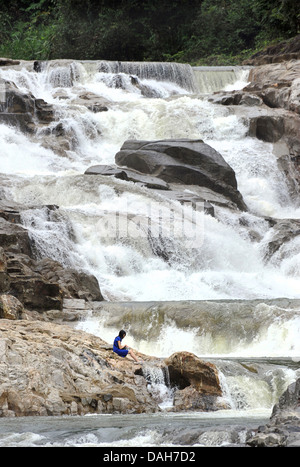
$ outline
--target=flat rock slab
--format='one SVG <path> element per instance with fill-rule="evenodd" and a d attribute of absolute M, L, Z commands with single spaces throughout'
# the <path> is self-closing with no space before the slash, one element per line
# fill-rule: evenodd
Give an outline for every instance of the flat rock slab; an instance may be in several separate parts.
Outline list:
<path fill-rule="evenodd" d="M 89 168 L 85 171 L 85 174 L 90 175 L 96 175 L 113 176 L 118 179 L 134 182 L 146 187 L 155 189 L 164 190 L 168 190 L 169 188 L 168 184 L 162 180 L 156 177 L 147 176 L 132 170 L 125 169 L 111 166 L 107 165 L 97 165 Z"/>

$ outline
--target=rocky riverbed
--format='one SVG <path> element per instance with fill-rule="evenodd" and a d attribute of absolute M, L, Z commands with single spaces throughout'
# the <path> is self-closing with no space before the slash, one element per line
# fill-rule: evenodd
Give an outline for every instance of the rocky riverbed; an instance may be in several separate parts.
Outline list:
<path fill-rule="evenodd" d="M 148 370 L 166 372 L 165 384 L 174 389 L 174 404 L 171 410 L 217 410 L 225 405 L 218 401 L 222 393 L 216 368 L 212 363 L 202 361 L 194 355 L 187 352 L 176 353 L 167 359 L 159 359 L 137 353 L 143 364 L 137 364 L 129 357 L 124 359 L 116 355 L 112 350 L 112 345 L 97 337 L 63 324 L 32 319 L 24 312 L 19 317 L 24 319 L 13 320 L 13 311 L 8 312 L 6 307 L 0 326 L 1 364 L 1 403 L 0 412 L 3 417 L 15 416 L 52 415 L 83 415 L 89 413 L 132 413 L 155 412 L 160 410 L 159 405 L 162 401 L 149 391 Z M 3 295 L 1 299 L 3 309 L 7 303 Z M 16 308 L 16 300 L 13 301 L 14 309 L 19 312 Z"/>
<path fill-rule="evenodd" d="M 81 317 L 80 310 L 65 309 L 66 300 L 83 300 L 85 304 L 104 300 L 97 279 L 91 274 L 63 266 L 59 261 L 39 256 L 36 245 L 22 221 L 22 213 L 31 208 L 38 208 L 44 211 L 46 218 L 54 222 L 59 214 L 56 205 L 27 206 L 9 201 L 3 192 L 0 208 L 0 341 L 1 356 L 0 417 L 55 415 L 82 415 L 90 413 L 128 413 L 159 412 L 161 400 L 149 387 L 147 368 L 155 368 L 168 375 L 168 383 L 173 392 L 173 411 L 203 410 L 210 411 L 227 408 L 224 402 L 218 372 L 212 363 L 200 359 L 190 352 L 178 352 L 163 360 L 137 353 L 145 363 L 137 366 L 129 358 L 121 359 L 112 352 L 111 343 L 85 332 L 74 329 L 70 324 Z M 172 139 L 172 140 L 125 142 L 116 155 L 114 166 L 90 166 L 84 177 L 103 175 L 129 181 L 175 200 L 198 202 L 214 216 L 214 206 L 221 206 L 241 214 L 247 211 L 247 207 L 237 186 L 234 172 L 218 152 L 199 140 Z M 249 85 L 241 91 L 215 93 L 210 100 L 216 104 L 227 106 L 234 115 L 244 114 L 249 123 L 249 135 L 274 144 L 280 166 L 287 179 L 291 197 L 298 200 L 300 173 L 300 63 L 299 58 L 254 66 L 251 71 Z M 63 157 L 77 144 L 73 134 L 58 123 L 53 106 L 29 93 L 21 92 L 12 81 L 1 80 L 0 84 L 5 96 L 0 103 L 0 122 L 16 127 L 34 140 L 44 135 L 43 144 Z M 269 425 L 261 428 L 246 442 L 252 446 L 286 446 L 299 444 L 299 379 L 282 397 L 274 409 Z M 282 245 L 300 236 L 299 219 L 281 219 L 265 217 L 270 229 L 266 258 L 269 262 Z M 106 112 L 111 103 L 90 92 L 82 96 L 80 92 L 71 105 L 84 105 L 95 113 Z M 168 261 L 171 253 L 166 245 L 152 245 L 157 255 Z M 13 68 L 25 65 L 20 62 L 1 59 L 0 66 Z M 25 64 L 39 73 L 39 62 Z M 251 231 L 254 240 L 258 233 Z M 67 97 L 61 92 L 60 99 Z M 74 235 L 71 228 L 68 236 Z"/>

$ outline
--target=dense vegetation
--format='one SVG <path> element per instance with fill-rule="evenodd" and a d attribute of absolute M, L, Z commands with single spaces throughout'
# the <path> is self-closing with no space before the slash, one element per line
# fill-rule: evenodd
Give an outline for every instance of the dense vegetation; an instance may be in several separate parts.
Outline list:
<path fill-rule="evenodd" d="M 53 59 L 58 58 L 150 61 L 171 61 L 210 64 L 237 63 L 264 46 L 273 42 L 293 37 L 300 32 L 300 5 L 298 0 L 127 0 L 17 0 L 0 0 L 0 56 L 23 59 Z"/>

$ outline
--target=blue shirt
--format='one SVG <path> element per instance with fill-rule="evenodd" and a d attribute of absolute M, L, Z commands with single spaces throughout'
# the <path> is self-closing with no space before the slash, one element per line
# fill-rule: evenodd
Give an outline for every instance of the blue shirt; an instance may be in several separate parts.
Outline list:
<path fill-rule="evenodd" d="M 122 357 L 126 357 L 128 353 L 128 349 L 120 349 L 118 345 L 119 340 L 121 343 L 122 339 L 119 336 L 115 338 L 113 345 L 113 351 L 118 354 L 118 355 Z"/>
<path fill-rule="evenodd" d="M 119 336 L 115 338 L 113 345 L 113 349 L 114 351 L 119 350 L 120 350 L 119 347 L 118 342 L 122 342 L 120 341 L 122 340 Z"/>

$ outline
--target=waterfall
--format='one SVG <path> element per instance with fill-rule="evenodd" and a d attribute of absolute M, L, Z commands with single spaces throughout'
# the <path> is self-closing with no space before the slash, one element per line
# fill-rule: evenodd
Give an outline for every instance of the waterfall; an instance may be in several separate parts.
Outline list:
<path fill-rule="evenodd" d="M 218 370 L 225 405 L 234 410 L 270 409 L 287 387 L 292 382 L 300 375 L 299 363 L 300 359 L 299 334 L 300 300 L 275 299 L 246 301 L 242 300 L 159 302 L 111 302 L 95 304 L 88 318 L 78 324 L 78 328 L 99 336 L 106 336 L 107 340 L 111 341 L 117 330 L 125 327 L 130 347 L 139 349 L 140 352 L 163 359 L 179 351 L 191 352 L 202 359 L 215 364 Z M 149 390 L 164 408 L 172 407 L 174 388 L 170 388 L 164 366 L 144 364 L 142 373 L 149 383 Z"/>
<path fill-rule="evenodd" d="M 161 358 L 165 358 L 177 351 L 187 351 L 206 358 L 216 358 L 223 356 L 233 359 L 240 358 L 273 358 L 297 359 L 300 354 L 299 332 L 300 304 L 299 299 L 290 300 L 284 299 L 258 300 L 204 300 L 194 301 L 112 302 L 98 303 L 94 308 L 92 316 L 80 325 L 91 332 L 92 328 L 98 335 L 108 335 L 112 339 L 116 330 L 125 326 L 132 341 L 130 346 L 141 349 L 142 352 Z"/>
<path fill-rule="evenodd" d="M 164 83 L 172 83 L 173 89 L 170 88 L 171 93 L 197 92 L 197 86 L 193 69 L 189 64 L 185 64 L 166 62 L 126 62 L 101 60 L 87 61 L 77 61 L 65 59 L 38 62 L 38 67 L 39 73 L 33 76 L 35 81 L 34 86 L 31 90 L 34 91 L 39 82 L 43 82 L 39 90 L 41 93 L 43 85 L 47 84 L 55 88 L 70 88 L 77 85 L 84 84 L 91 79 L 99 82 L 102 81 L 107 85 L 116 88 L 127 88 L 131 92 L 136 90 L 132 83 L 157 88 L 158 83 L 163 87 Z M 30 83 L 32 77 L 30 71 L 33 67 L 37 68 L 36 62 L 26 62 L 22 71 L 22 77 L 18 76 L 18 72 L 14 69 L 7 73 L 20 85 L 32 87 Z"/>
<path fill-rule="evenodd" d="M 22 222 L 28 229 L 35 246 L 37 258 L 48 256 L 69 267 L 87 271 L 96 277 L 106 301 L 78 326 L 110 342 L 121 328 L 126 328 L 130 347 L 160 358 L 185 350 L 216 361 L 225 379 L 226 394 L 233 408 L 255 407 L 259 402 L 259 390 L 264 395 L 263 404 L 269 408 L 274 398 L 298 373 L 299 341 L 299 287 L 300 253 L 298 238 L 286 243 L 271 263 L 264 260 L 272 231 L 267 218 L 299 218 L 299 209 L 290 197 L 285 177 L 277 163 L 273 145 L 248 136 L 248 120 L 238 112 L 212 103 L 207 94 L 231 86 L 238 88 L 247 81 L 247 69 L 203 69 L 177 64 L 58 60 L 41 63 L 37 73 L 32 64 L 0 68 L 0 78 L 14 82 L 22 92 L 31 94 L 52 104 L 56 120 L 33 134 L 25 134 L 5 124 L 0 124 L 0 172 L 2 197 L 23 205 Z M 239 189 L 248 207 L 249 211 L 240 214 L 214 202 L 215 217 L 199 211 L 195 220 L 190 213 L 191 205 L 167 198 L 164 194 L 127 181 L 99 175 L 94 177 L 84 175 L 85 169 L 98 164 L 114 164 L 116 154 L 126 139 L 155 140 L 170 138 L 201 139 L 219 151 L 235 171 Z M 175 230 L 162 238 L 154 233 L 162 212 L 167 219 L 174 219 Z M 89 99 L 105 100 L 106 111 L 95 112 L 86 105 Z M 162 381 L 162 375 L 145 368 L 152 389 Z M 128 235 L 116 235 L 116 219 L 127 221 Z M 183 220 L 187 221 L 185 235 L 175 235 Z M 185 188 L 184 194 L 197 195 L 196 187 Z M 49 212 L 38 206 L 57 205 L 57 210 Z M 187 239 L 196 225 L 198 235 Z M 150 235 L 146 228 L 153 225 Z"/>
<path fill-rule="evenodd" d="M 142 373 L 148 384 L 147 387 L 153 398 L 157 401 L 160 408 L 165 409 L 172 407 L 173 403 L 173 390 L 170 385 L 170 381 L 168 369 L 166 366 L 161 367 L 152 363 L 150 364 L 145 362 L 142 366 Z"/>
<path fill-rule="evenodd" d="M 123 73 L 137 76 L 143 80 L 148 80 L 153 79 L 159 81 L 169 81 L 187 90 L 192 92 L 196 90 L 196 86 L 193 71 L 190 65 L 185 64 L 162 62 L 129 62 L 107 61 L 103 61 L 99 63 L 99 71 L 109 73 Z"/>
<path fill-rule="evenodd" d="M 289 197 L 284 176 L 277 165 L 272 145 L 247 136 L 247 120 L 235 115 L 225 107 L 213 105 L 205 97 L 185 92 L 174 97 L 172 93 L 178 86 L 173 84 L 166 98 L 144 98 L 129 82 L 126 88 L 116 88 L 102 77 L 110 73 L 99 72 L 100 62 L 76 62 L 64 61 L 45 62 L 38 73 L 22 68 L 0 70 L 1 77 L 15 82 L 20 89 L 48 99 L 55 108 L 56 122 L 50 124 L 47 134 L 40 131 L 33 137 L 21 133 L 5 125 L 1 125 L 1 149 L 0 170 L 5 179 L 2 185 L 8 197 L 18 202 L 34 205 L 51 204 L 59 206 L 59 211 L 72 227 L 72 239 L 68 238 L 69 229 L 61 230 L 64 235 L 54 234 L 55 223 L 48 223 L 45 229 L 39 227 L 39 219 L 26 222 L 44 254 L 88 270 L 96 276 L 105 297 L 110 300 L 179 300 L 272 298 L 280 296 L 299 297 L 297 274 L 298 257 L 285 254 L 284 261 L 266 266 L 264 259 L 269 226 L 263 216 L 283 217 L 298 214 Z M 219 151 L 235 170 L 240 190 L 251 211 L 242 215 L 215 205 L 215 218 L 199 212 L 196 225 L 188 213 L 190 206 L 173 201 L 156 192 L 110 177 L 85 177 L 84 172 L 89 166 L 99 164 L 114 164 L 114 156 L 127 138 L 149 140 L 184 137 L 201 138 Z M 173 219 L 180 228 L 182 219 L 189 219 L 187 225 L 192 233 L 195 224 L 199 233 L 188 246 L 183 237 L 169 233 L 162 243 L 159 237 L 134 234 L 117 238 L 115 234 L 116 219 L 134 219 L 138 213 L 140 225 L 154 225 L 163 210 L 168 214 L 163 218 Z M 106 112 L 91 112 L 78 97 L 90 94 L 106 98 L 110 104 Z M 50 230 L 55 238 L 61 238 L 60 253 L 48 242 Z M 159 67 L 145 63 L 140 69 L 152 69 L 158 80 Z M 67 139 L 73 144 L 60 154 Z M 58 125 L 63 139 L 56 137 Z M 253 243 L 252 233 L 261 240 Z M 296 242 L 292 248 L 298 252 Z"/>
<path fill-rule="evenodd" d="M 197 91 L 201 93 L 212 93 L 218 91 L 225 90 L 238 89 L 244 87 L 247 83 L 249 72 L 249 67 L 231 67 L 227 66 L 211 67 L 196 67 L 197 66 L 193 67 L 193 73 L 194 73 Z"/>

